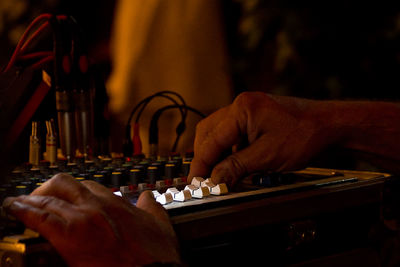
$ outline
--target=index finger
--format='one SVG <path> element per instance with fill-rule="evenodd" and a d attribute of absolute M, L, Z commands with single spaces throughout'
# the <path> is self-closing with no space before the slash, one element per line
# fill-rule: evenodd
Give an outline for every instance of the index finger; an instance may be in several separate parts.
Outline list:
<path fill-rule="evenodd" d="M 71 203 L 78 204 L 86 201 L 91 194 L 88 188 L 87 188 L 79 182 L 75 180 L 73 176 L 63 173 L 59 173 L 54 176 L 49 180 L 47 181 L 41 186 L 33 191 L 31 194 L 34 195 L 53 196 Z"/>
<path fill-rule="evenodd" d="M 194 145 L 194 157 L 191 164 L 189 176 L 189 183 L 193 176 L 201 176 L 203 177 L 209 175 L 214 165 L 219 162 L 224 152 L 232 148 L 232 146 L 238 143 L 243 135 L 243 125 L 239 122 L 245 122 L 246 120 L 241 118 L 234 106 L 230 105 L 217 111 L 199 123 L 196 129 L 196 133 Z"/>
<path fill-rule="evenodd" d="M 30 201 L 31 196 L 22 196 L 18 197 L 10 197 L 5 199 L 3 203 L 4 209 L 9 213 L 15 216 L 18 220 L 22 221 L 25 225 L 27 227 L 42 234 L 47 239 L 57 236 L 62 235 L 66 225 L 66 221 L 61 214 L 53 212 L 55 207 L 64 212 L 66 208 L 68 213 L 70 209 L 67 203 L 63 205 L 62 200 L 52 199 L 47 199 L 46 208 L 42 208 L 38 201 Z M 47 208 L 51 206 L 50 210 Z"/>

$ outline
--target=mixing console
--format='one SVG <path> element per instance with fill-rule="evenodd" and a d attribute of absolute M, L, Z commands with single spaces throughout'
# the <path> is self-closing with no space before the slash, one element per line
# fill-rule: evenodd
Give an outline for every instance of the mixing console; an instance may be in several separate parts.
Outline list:
<path fill-rule="evenodd" d="M 187 185 L 180 192 L 188 191 L 188 197 L 180 199 L 168 197 L 168 192 L 158 190 L 154 190 L 153 192 L 157 201 L 164 205 L 164 208 L 172 215 L 176 215 L 205 210 L 212 208 L 228 206 L 236 203 L 240 203 L 279 196 L 284 196 L 293 193 L 306 192 L 321 189 L 338 188 L 342 188 L 351 186 L 356 187 L 366 183 L 384 182 L 390 175 L 381 173 L 337 170 L 317 168 L 308 168 L 298 171 L 280 174 L 276 173 L 265 175 L 254 174 L 246 178 L 237 186 L 229 191 L 225 184 L 221 184 L 215 185 L 201 177 L 195 177 L 192 181 L 191 185 Z M 131 202 L 135 200 L 130 198 Z"/>
<path fill-rule="evenodd" d="M 39 166 L 33 167 L 28 163 L 16 168 L 9 177 L 8 182 L 1 186 L 2 197 L 27 194 L 59 172 L 65 172 L 73 175 L 78 181 L 94 180 L 108 187 L 116 194 L 135 204 L 138 196 L 144 190 L 151 190 L 157 202 L 161 203 L 170 215 L 173 226 L 181 243 L 187 249 L 183 253 L 191 260 L 191 253 L 207 248 L 210 241 L 206 241 L 206 246 L 202 247 L 203 238 L 222 237 L 215 246 L 219 246 L 226 241 L 223 234 L 246 229 L 252 229 L 260 225 L 275 225 L 279 222 L 279 229 L 288 225 L 298 225 L 297 220 L 301 219 L 300 223 L 302 227 L 304 218 L 312 218 L 319 214 L 346 209 L 379 201 L 383 184 L 391 175 L 381 173 L 311 168 L 289 173 L 254 174 L 244 179 L 235 188 L 229 188 L 224 184 L 215 184 L 205 177 L 193 177 L 191 184 L 187 184 L 187 175 L 190 169 L 191 157 L 187 155 L 155 160 L 140 158 L 98 158 L 92 161 L 77 160 L 73 164 L 58 160 L 57 165 L 51 165 L 45 161 L 40 162 Z M 39 236 L 32 234 L 23 227 L 14 225 L 11 232 L 4 228 L 0 248 L 0 255 L 14 260 L 29 257 L 39 261 L 45 259 L 59 260 L 49 244 Z M 288 244 L 309 242 L 286 237 L 292 232 L 284 232 L 274 240 L 268 235 L 274 245 L 283 238 Z M 252 236 L 239 237 L 247 243 Z M 311 227 L 313 232 L 314 226 L 305 220 L 307 227 Z M 301 228 L 294 234 L 303 236 Z"/>
<path fill-rule="evenodd" d="M 100 183 L 114 191 L 119 191 L 121 187 L 127 186 L 130 191 L 138 193 L 144 190 L 161 189 L 173 186 L 178 187 L 184 187 L 189 170 L 191 157 L 174 156 L 167 159 L 163 159 L 155 160 L 140 158 L 133 159 L 129 158 L 113 158 L 105 157 L 97 158 L 92 161 L 86 160 L 79 158 L 73 163 L 69 163 L 65 160 L 59 160 L 56 165 L 50 165 L 48 161 L 41 161 L 37 167 L 27 163 L 17 167 L 9 176 L 6 183 L 3 183 L 1 187 L 2 196 L 14 196 L 22 194 L 28 194 L 43 183 L 59 172 L 67 173 L 73 176 L 79 181 L 86 180 L 93 180 Z"/>
<path fill-rule="evenodd" d="M 194 177 L 191 184 L 187 184 L 187 177 L 190 167 L 191 155 L 162 158 L 157 160 L 141 158 L 117 158 L 103 157 L 90 161 L 77 158 L 75 163 L 68 163 L 63 160 L 59 160 L 56 165 L 51 165 L 46 161 L 42 161 L 35 168 L 28 164 L 17 167 L 10 176 L 7 183 L 3 184 L 0 189 L 3 197 L 8 196 L 15 196 L 29 193 L 60 171 L 74 176 L 77 181 L 93 180 L 106 186 L 116 194 L 129 200 L 133 205 L 136 201 L 138 196 L 143 190 L 151 190 L 156 200 L 163 205 L 169 212 L 174 213 L 176 209 L 192 210 L 205 209 L 211 204 L 221 203 L 238 199 L 260 196 L 269 196 L 309 190 L 326 187 L 352 183 L 360 183 L 366 180 L 387 178 L 386 174 L 367 172 L 341 171 L 326 169 L 309 168 L 299 171 L 284 173 L 254 174 L 246 178 L 237 186 L 229 191 L 225 183 L 215 184 L 208 178 Z"/>

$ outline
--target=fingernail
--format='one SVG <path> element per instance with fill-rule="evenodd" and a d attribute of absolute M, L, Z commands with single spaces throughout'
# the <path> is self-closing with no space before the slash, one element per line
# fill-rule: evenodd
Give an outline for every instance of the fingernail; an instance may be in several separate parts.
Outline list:
<path fill-rule="evenodd" d="M 13 201 L 15 201 L 16 198 L 14 197 L 9 197 L 5 198 L 2 204 L 2 207 L 7 208 L 11 205 Z"/>
<path fill-rule="evenodd" d="M 12 204 L 13 202 L 18 201 L 20 202 L 18 203 L 22 203 L 22 202 L 18 200 L 22 200 L 22 201 L 28 196 L 24 195 L 21 195 L 17 197 L 9 197 L 5 198 L 2 204 L 3 207 L 6 208 Z"/>
<path fill-rule="evenodd" d="M 6 210 L 9 211 L 16 211 L 26 208 L 26 204 L 24 204 L 18 201 L 13 201 L 7 208 L 6 206 Z"/>

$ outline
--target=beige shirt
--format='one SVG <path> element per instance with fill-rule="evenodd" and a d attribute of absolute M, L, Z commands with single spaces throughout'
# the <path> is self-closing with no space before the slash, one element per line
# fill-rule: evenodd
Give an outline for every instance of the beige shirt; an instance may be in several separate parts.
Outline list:
<path fill-rule="evenodd" d="M 113 70 L 107 85 L 108 92 L 110 99 L 110 108 L 117 118 L 125 125 L 131 110 L 140 100 L 156 92 L 164 90 L 170 90 L 181 94 L 188 104 L 204 113 L 208 114 L 223 106 L 230 104 L 233 98 L 224 37 L 223 26 L 220 20 L 219 1 L 191 0 L 175 0 L 171 1 L 159 0 L 120 0 L 117 5 L 112 38 L 112 46 Z M 159 126 L 159 145 L 161 153 L 165 153 L 169 151 L 175 139 L 175 128 L 181 119 L 178 110 L 172 110 L 162 115 Z M 173 103 L 163 99 L 157 99 L 152 102 L 144 112 L 140 120 L 141 126 L 141 137 L 145 153 L 148 153 L 148 127 L 149 121 L 154 112 L 159 108 Z M 187 129 L 181 139 L 177 150 L 181 152 L 191 148 L 194 138 L 194 128 L 200 117 L 189 113 L 187 124 Z"/>

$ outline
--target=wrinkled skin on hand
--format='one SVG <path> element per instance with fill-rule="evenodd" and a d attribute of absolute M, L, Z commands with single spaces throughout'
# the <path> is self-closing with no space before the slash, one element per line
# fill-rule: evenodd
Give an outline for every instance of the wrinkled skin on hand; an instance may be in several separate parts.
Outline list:
<path fill-rule="evenodd" d="M 326 136 L 327 131 L 322 129 L 324 125 L 313 115 L 308 113 L 309 108 L 313 105 L 314 101 L 290 97 L 276 96 L 270 96 L 264 93 L 256 92 L 247 92 L 239 95 L 232 104 L 215 112 L 200 122 L 197 126 L 194 147 L 194 155 L 189 176 L 189 182 L 194 176 L 211 177 L 214 183 L 224 182 L 231 186 L 235 184 L 240 178 L 257 171 L 284 171 L 302 168 L 311 158 L 336 137 L 332 136 Z M 224 158 L 224 155 L 233 148 L 234 152 Z M 242 143 L 247 143 L 246 147 L 241 147 Z"/>
<path fill-rule="evenodd" d="M 70 266 L 131 266 L 144 265 L 156 262 L 172 262 L 179 263 L 179 257 L 177 240 L 168 216 L 162 206 L 155 201 L 150 190 L 140 194 L 136 207 L 119 197 L 114 195 L 110 190 L 93 181 L 78 182 L 72 177 L 66 174 L 58 174 L 27 196 L 21 196 L 14 198 L 8 198 L 4 201 L 3 205 L 6 210 L 24 223 L 27 227 L 37 231 L 50 242 Z"/>

